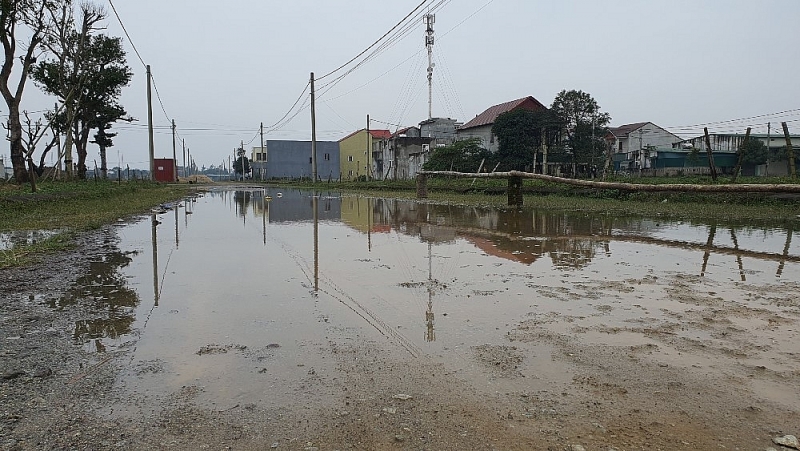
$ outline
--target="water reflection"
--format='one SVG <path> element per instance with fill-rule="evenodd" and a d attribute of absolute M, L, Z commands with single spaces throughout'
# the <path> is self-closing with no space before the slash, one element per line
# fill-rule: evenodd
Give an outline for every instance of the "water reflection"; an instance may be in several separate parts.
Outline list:
<path fill-rule="evenodd" d="M 79 277 L 62 298 L 49 302 L 52 308 L 64 308 L 88 301 L 95 312 L 96 317 L 76 322 L 73 337 L 76 342 L 86 343 L 93 339 L 98 352 L 106 349 L 101 340 L 105 338 L 114 339 L 130 333 L 135 319 L 134 310 L 140 301 L 137 292 L 128 286 L 128 281 L 122 270 L 129 266 L 137 251 L 121 252 L 111 240 L 107 239 L 105 245 L 105 251 L 89 264 L 87 272 Z"/>

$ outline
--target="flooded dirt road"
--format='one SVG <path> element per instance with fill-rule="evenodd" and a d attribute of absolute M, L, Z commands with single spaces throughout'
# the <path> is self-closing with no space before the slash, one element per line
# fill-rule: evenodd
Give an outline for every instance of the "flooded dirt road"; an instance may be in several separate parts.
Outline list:
<path fill-rule="evenodd" d="M 735 224 L 678 222 L 523 209 L 501 210 L 289 190 L 215 190 L 153 212 L 149 217 L 99 231 L 76 260 L 85 269 L 70 277 L 68 260 L 51 266 L 63 269 L 46 290 L 26 282 L 26 271 L 11 271 L 2 307 L 0 373 L 16 376 L 0 380 L 0 393 L 8 402 L 0 433 L 0 449 L 225 449 L 619 449 L 767 449 L 775 436 L 800 433 L 800 242 L 792 237 L 797 224 Z M 41 367 L 53 374 L 34 374 Z"/>

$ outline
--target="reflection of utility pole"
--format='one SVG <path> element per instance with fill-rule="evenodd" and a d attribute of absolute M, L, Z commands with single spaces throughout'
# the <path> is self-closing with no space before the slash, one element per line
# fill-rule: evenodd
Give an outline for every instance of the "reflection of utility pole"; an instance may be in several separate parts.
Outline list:
<path fill-rule="evenodd" d="M 790 250 L 793 232 L 793 225 L 794 224 L 790 223 L 786 232 L 787 235 L 785 245 L 783 251 L 783 256 L 786 257 L 789 255 L 789 250 Z M 779 265 L 776 275 L 776 277 L 781 277 L 785 264 L 785 260 L 782 260 Z"/>
<path fill-rule="evenodd" d="M 428 303 L 425 316 L 426 320 L 426 330 L 425 339 L 427 342 L 431 342 L 435 341 L 434 322 L 433 301 L 432 303 L 433 293 L 432 264 L 432 244 L 429 240 L 428 245 L 428 250 L 429 270 L 427 287 L 428 295 Z"/>
<path fill-rule="evenodd" d="M 318 235 L 318 193 L 314 192 L 312 196 L 313 222 L 314 268 L 314 290 L 316 294 L 319 289 L 319 264 Z"/>
<path fill-rule="evenodd" d="M 746 277 L 745 272 L 743 266 L 742 255 L 737 253 L 736 257 L 739 269 L 741 279 L 744 283 L 746 281 Z M 739 250 L 738 239 L 732 226 L 730 230 L 733 245 L 734 243 L 734 249 L 738 251 Z"/>
<path fill-rule="evenodd" d="M 151 214 L 151 237 L 153 268 L 153 272 L 154 298 L 154 302 L 155 306 L 158 306 L 159 300 L 158 273 L 158 262 L 157 239 L 157 231 L 156 231 L 158 222 L 155 214 Z"/>
<path fill-rule="evenodd" d="M 175 219 L 175 233 L 176 251 L 179 247 L 179 229 L 178 214 L 179 204 L 174 202 L 173 206 Z"/>
<path fill-rule="evenodd" d="M 709 230 L 709 234 L 706 246 L 706 250 L 704 254 L 701 272 L 701 276 L 704 276 L 706 271 L 709 258 L 716 232 L 716 224 L 712 224 Z"/>

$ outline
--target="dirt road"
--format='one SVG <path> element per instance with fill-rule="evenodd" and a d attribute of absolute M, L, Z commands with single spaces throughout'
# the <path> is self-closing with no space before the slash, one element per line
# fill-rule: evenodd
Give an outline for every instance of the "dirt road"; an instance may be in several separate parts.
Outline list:
<path fill-rule="evenodd" d="M 71 338 L 77 320 L 86 317 L 88 304 L 55 309 L 48 306 L 62 295 L 94 257 L 114 246 L 113 230 L 105 229 L 82 238 L 79 248 L 35 266 L 2 271 L 0 281 L 0 450 L 84 449 L 137 449 L 438 450 L 718 450 L 788 449 L 772 443 L 773 437 L 800 433 L 800 307 L 798 282 L 777 283 L 768 287 L 714 286 L 678 273 L 672 278 L 631 281 L 625 285 L 573 286 L 563 291 L 540 288 L 541 296 L 597 296 L 597 315 L 622 307 L 614 301 L 629 294 L 658 291 L 668 301 L 683 308 L 670 310 L 664 319 L 653 320 L 644 306 L 624 328 L 605 328 L 580 318 L 534 312 L 507 327 L 507 343 L 472 346 L 462 368 L 455 369 L 436 355 L 414 356 L 383 343 L 365 339 L 356 331 L 331 325 L 326 341 L 312 344 L 331 361 L 331 370 L 308 369 L 290 394 L 293 401 L 276 407 L 256 404 L 208 405 L 198 401 L 203 386 L 186 385 L 165 399 L 120 397 L 114 385 L 118 373 L 129 365 L 128 350 L 88 352 Z M 264 386 L 265 392 L 284 388 Z"/>

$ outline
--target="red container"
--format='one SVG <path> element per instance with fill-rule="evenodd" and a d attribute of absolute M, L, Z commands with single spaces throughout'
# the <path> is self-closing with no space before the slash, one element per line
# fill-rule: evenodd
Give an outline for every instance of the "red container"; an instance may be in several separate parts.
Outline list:
<path fill-rule="evenodd" d="M 177 181 L 175 178 L 175 165 L 173 159 L 154 159 L 154 177 L 156 181 L 161 182 L 173 182 Z"/>

